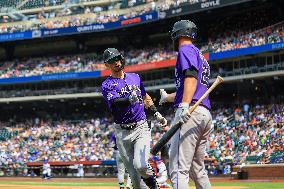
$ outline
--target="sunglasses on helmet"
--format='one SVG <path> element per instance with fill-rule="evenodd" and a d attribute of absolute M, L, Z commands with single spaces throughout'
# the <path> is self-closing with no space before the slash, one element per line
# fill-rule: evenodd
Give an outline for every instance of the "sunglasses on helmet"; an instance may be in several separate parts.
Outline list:
<path fill-rule="evenodd" d="M 120 60 L 122 60 L 122 57 L 121 56 L 118 56 L 114 57 L 108 60 L 107 62 L 108 64 L 112 64 Z"/>

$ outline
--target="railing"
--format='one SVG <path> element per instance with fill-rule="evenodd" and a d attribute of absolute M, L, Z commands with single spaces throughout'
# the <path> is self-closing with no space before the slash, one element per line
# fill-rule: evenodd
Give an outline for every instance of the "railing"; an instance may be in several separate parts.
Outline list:
<path fill-rule="evenodd" d="M 65 94 L 69 94 L 82 93 L 86 93 L 97 92 L 101 91 L 100 87 L 87 87 L 82 89 L 80 88 L 71 88 L 59 89 L 41 90 L 19 90 L 5 91 L 1 91 L 0 93 L 0 97 L 3 98 L 17 97 L 34 96 L 52 95 Z"/>
<path fill-rule="evenodd" d="M 83 164 L 84 174 L 85 177 L 115 177 L 117 172 L 116 163 L 113 159 L 108 161 L 98 161 L 64 162 L 49 162 L 51 168 L 51 172 L 53 177 L 76 177 L 78 172 L 77 164 Z M 42 167 L 43 163 L 41 162 L 29 162 L 29 163 L 18 166 L 9 165 L 5 166 L 0 166 L 0 176 L 24 176 L 41 177 L 43 171 Z M 214 159 L 207 158 L 205 161 L 205 165 L 209 175 L 215 176 L 222 175 L 227 175 L 231 173 L 232 164 L 228 161 L 220 164 L 214 164 Z"/>
<path fill-rule="evenodd" d="M 260 73 L 267 72 L 279 71 L 284 70 L 284 62 L 279 62 L 279 63 L 262 66 L 253 66 L 244 68 L 240 68 L 228 71 L 225 71 L 221 73 L 217 72 L 213 72 L 212 75 L 213 78 L 217 77 L 217 75 L 220 75 L 224 77 L 235 76 L 244 75 Z"/>
<path fill-rule="evenodd" d="M 42 165 L 40 166 L 36 166 L 32 165 L 30 166 L 24 165 L 15 167 L 11 165 L 10 166 L 0 167 L 0 176 L 24 176 L 41 177 L 42 175 L 43 170 L 42 169 Z M 84 165 L 84 176 L 87 177 L 114 177 L 116 173 L 116 169 L 115 160 L 114 162 L 113 160 L 114 164 L 88 164 Z M 53 177 L 76 177 L 78 172 L 78 167 L 77 169 L 76 164 L 64 164 L 62 165 L 51 165 L 51 173 Z"/>

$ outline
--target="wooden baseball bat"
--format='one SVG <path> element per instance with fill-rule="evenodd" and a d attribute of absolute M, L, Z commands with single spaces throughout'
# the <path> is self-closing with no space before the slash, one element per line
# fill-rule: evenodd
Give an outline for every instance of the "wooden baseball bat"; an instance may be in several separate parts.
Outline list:
<path fill-rule="evenodd" d="M 160 139 L 154 146 L 151 150 L 151 154 L 154 155 L 156 155 L 161 149 L 172 137 L 182 125 L 182 123 L 178 122 L 178 123 L 172 126 Z M 225 81 L 224 80 L 221 76 L 218 76 L 217 78 L 211 86 L 202 96 L 189 110 L 189 114 L 191 114 L 202 101 L 205 97 L 207 97 L 209 93 L 221 83 Z"/>

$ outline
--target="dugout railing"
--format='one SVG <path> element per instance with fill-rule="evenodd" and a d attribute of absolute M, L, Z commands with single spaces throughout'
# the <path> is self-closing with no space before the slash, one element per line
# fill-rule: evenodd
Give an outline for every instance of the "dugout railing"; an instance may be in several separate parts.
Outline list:
<path fill-rule="evenodd" d="M 49 162 L 51 166 L 51 171 L 52 177 L 62 178 L 63 177 L 78 177 L 78 164 L 83 164 L 84 172 L 84 177 L 116 177 L 117 172 L 116 163 L 113 159 L 109 161 L 95 161 L 65 162 Z M 0 177 L 13 177 L 17 176 L 22 177 L 42 177 L 43 169 L 43 162 L 30 162 L 26 164 L 17 165 L 9 164 L 0 166 Z M 219 163 L 214 159 L 207 158 L 205 161 L 206 168 L 210 176 L 229 176 L 232 170 L 232 163 L 228 161 Z"/>

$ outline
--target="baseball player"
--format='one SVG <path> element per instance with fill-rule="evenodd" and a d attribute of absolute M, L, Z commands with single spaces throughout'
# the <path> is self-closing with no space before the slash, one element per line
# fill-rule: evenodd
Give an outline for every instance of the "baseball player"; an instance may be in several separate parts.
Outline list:
<path fill-rule="evenodd" d="M 159 123 L 164 126 L 167 124 L 167 120 L 158 112 L 150 96 L 146 92 L 139 75 L 134 73 L 126 73 L 123 71 L 124 65 L 124 58 L 118 50 L 114 48 L 108 48 L 103 52 L 104 61 L 107 68 L 111 70 L 111 75 L 105 79 L 105 80 L 102 84 L 102 93 L 109 107 L 114 118 L 115 126 L 116 140 L 119 152 L 124 164 L 130 175 L 132 183 L 134 189 L 140 189 L 140 180 L 142 179 L 150 189 L 160 188 L 156 182 L 155 174 L 148 162 L 150 154 L 151 131 L 146 120 L 144 106 L 152 111 L 155 117 Z"/>
<path fill-rule="evenodd" d="M 167 94 L 165 90 L 160 90 L 161 94 L 160 104 L 167 102 L 174 102 L 175 116 L 171 125 L 173 125 L 179 122 L 183 123 L 182 127 L 176 132 L 171 141 L 169 156 L 170 160 L 170 174 L 174 189 L 188 189 L 189 176 L 194 180 L 197 189 L 208 189 L 212 187 L 205 171 L 204 158 L 205 150 L 208 136 L 213 129 L 211 122 L 213 121 L 210 112 L 210 102 L 208 97 L 203 100 L 200 106 L 199 106 L 189 116 L 188 112 L 189 108 L 203 95 L 208 88 L 209 84 L 210 68 L 208 63 L 199 50 L 192 43 L 196 37 L 197 28 L 195 24 L 188 20 L 181 20 L 175 23 L 171 32 L 171 37 L 173 41 L 175 50 L 178 51 L 175 73 L 176 89 L 176 93 Z"/>
<path fill-rule="evenodd" d="M 153 168 L 157 178 L 157 181 L 160 187 L 163 188 L 170 188 L 170 187 L 167 183 L 166 181 L 168 180 L 168 175 L 165 163 L 158 157 L 160 156 L 154 156 L 150 159 L 150 163 Z"/>
<path fill-rule="evenodd" d="M 78 164 L 78 171 L 77 176 L 80 177 L 84 177 L 84 165 L 82 164 Z"/>
<path fill-rule="evenodd" d="M 51 177 L 51 169 L 50 165 L 47 160 L 44 160 L 43 167 L 43 179 L 50 179 Z"/>

